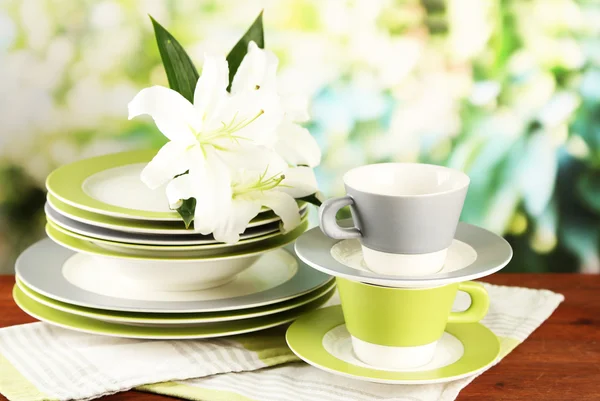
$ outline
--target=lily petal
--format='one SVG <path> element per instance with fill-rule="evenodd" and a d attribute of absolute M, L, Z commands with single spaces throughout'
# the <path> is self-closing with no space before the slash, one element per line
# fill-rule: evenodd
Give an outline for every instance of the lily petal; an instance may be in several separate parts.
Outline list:
<path fill-rule="evenodd" d="M 202 73 L 197 82 L 194 94 L 194 106 L 203 121 L 211 120 L 226 100 L 228 95 L 227 91 L 229 72 L 227 61 L 224 56 L 212 56 L 205 53 Z"/>
<path fill-rule="evenodd" d="M 129 115 L 129 119 L 145 114 L 150 115 L 155 122 L 157 127 L 166 137 L 172 141 L 177 141 L 188 144 L 191 144 L 195 139 L 193 130 L 199 131 L 202 126 L 202 122 L 198 114 L 191 103 L 176 91 L 160 86 L 153 86 L 140 91 L 128 105 Z"/>
<path fill-rule="evenodd" d="M 248 51 L 241 63 L 233 79 L 231 91 L 234 94 L 245 91 L 264 90 L 276 90 L 276 76 L 278 65 L 278 58 L 270 51 L 259 48 L 253 40 L 248 45 Z"/>
<path fill-rule="evenodd" d="M 308 100 L 305 96 L 293 95 L 285 95 L 283 92 L 281 95 L 281 99 L 284 111 L 285 111 L 286 117 L 295 122 L 305 122 L 309 120 L 310 116 L 308 110 Z"/>
<path fill-rule="evenodd" d="M 294 198 L 287 193 L 276 191 L 267 191 L 262 193 L 261 200 L 262 205 L 270 208 L 276 214 L 280 217 L 283 224 L 283 231 L 288 232 L 297 227 L 301 222 L 298 204 Z"/>
<path fill-rule="evenodd" d="M 321 160 L 321 151 L 316 141 L 307 129 L 296 124 L 286 119 L 278 126 L 278 140 L 273 148 L 291 165 L 306 165 L 312 167 L 319 165 Z"/>
<path fill-rule="evenodd" d="M 150 162 L 146 166 L 141 173 L 141 180 L 151 189 L 155 189 L 164 184 L 176 176 L 183 173 L 189 169 L 187 151 L 188 153 L 187 145 L 178 142 L 172 141 L 164 145 Z"/>
<path fill-rule="evenodd" d="M 166 192 L 169 203 L 171 209 L 177 209 L 177 208 L 181 201 L 189 199 L 195 197 L 198 192 L 196 188 L 196 183 L 193 178 L 193 176 L 189 174 L 185 174 L 175 178 L 168 184 L 166 188 Z"/>
<path fill-rule="evenodd" d="M 271 149 L 261 146 L 256 146 L 245 141 L 240 143 L 241 146 L 234 152 L 224 152 L 220 154 L 221 157 L 230 168 L 232 172 L 232 181 L 236 181 L 236 176 L 240 171 L 247 172 L 254 172 L 258 175 L 265 173 L 267 177 L 283 172 L 288 169 L 288 165 L 284 159 Z"/>
<path fill-rule="evenodd" d="M 228 167 L 220 158 L 214 149 L 209 148 L 205 150 L 206 154 L 206 158 L 204 162 L 190 169 L 190 173 L 196 182 L 195 187 L 197 188 L 194 226 L 195 230 L 205 235 L 213 233 L 219 225 L 221 220 L 230 213 L 232 199 L 231 178 Z"/>
<path fill-rule="evenodd" d="M 242 198 L 235 198 L 232 203 L 232 207 L 229 214 L 222 219 L 213 234 L 214 238 L 221 242 L 233 244 L 238 242 L 240 234 L 244 232 L 247 226 L 252 219 L 260 213 L 261 207 L 261 203 L 254 199 L 240 197 Z"/>
<path fill-rule="evenodd" d="M 304 166 L 301 167 L 289 168 L 284 172 L 285 178 L 277 188 L 277 190 L 284 192 L 295 198 L 299 198 L 311 195 L 318 191 L 318 186 L 315 174 L 312 168 Z"/>
<path fill-rule="evenodd" d="M 279 97 L 275 92 L 261 91 L 239 93 L 231 97 L 220 111 L 218 118 L 211 123 L 211 129 L 220 129 L 223 123 L 228 124 L 231 137 L 224 137 L 216 143 L 220 146 L 228 149 L 243 142 L 270 147 L 274 145 L 277 140 L 276 130 L 283 118 L 283 110 L 281 106 Z"/>

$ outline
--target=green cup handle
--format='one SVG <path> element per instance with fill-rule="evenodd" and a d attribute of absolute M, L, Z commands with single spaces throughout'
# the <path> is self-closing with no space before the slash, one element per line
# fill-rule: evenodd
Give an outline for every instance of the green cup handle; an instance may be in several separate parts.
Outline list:
<path fill-rule="evenodd" d="M 471 323 L 480 321 L 487 313 L 489 306 L 489 297 L 487 292 L 483 285 L 479 283 L 471 281 L 466 282 L 459 283 L 458 291 L 466 292 L 471 297 L 471 304 L 467 310 L 460 312 L 451 312 L 448 321 L 450 323 Z"/>

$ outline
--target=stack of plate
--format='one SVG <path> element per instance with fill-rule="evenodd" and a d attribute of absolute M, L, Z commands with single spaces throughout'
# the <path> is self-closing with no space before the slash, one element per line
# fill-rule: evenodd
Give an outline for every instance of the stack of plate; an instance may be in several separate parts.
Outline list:
<path fill-rule="evenodd" d="M 46 210 L 48 239 L 35 244 L 21 255 L 16 265 L 17 283 L 13 296 L 21 308 L 38 319 L 73 329 L 114 336 L 153 338 L 193 338 L 210 337 L 254 331 L 285 323 L 325 302 L 333 294 L 333 284 L 329 276 L 309 268 L 297 259 L 290 245 L 307 229 L 307 205 L 301 206 L 302 224 L 291 232 L 281 233 L 279 219 L 271 210 L 265 210 L 254 219 L 235 246 L 221 243 L 211 237 L 186 229 L 177 213 L 168 209 L 164 188 L 151 191 L 139 180 L 141 170 L 154 155 L 155 151 L 137 151 L 98 157 L 69 164 L 54 171 L 47 179 L 48 199 Z"/>

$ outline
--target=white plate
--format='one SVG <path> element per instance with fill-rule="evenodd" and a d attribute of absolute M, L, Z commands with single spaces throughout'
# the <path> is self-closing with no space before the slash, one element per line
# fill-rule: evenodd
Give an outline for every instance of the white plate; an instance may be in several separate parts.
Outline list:
<path fill-rule="evenodd" d="M 327 284 L 332 278 L 307 266 L 294 257 L 294 261 L 286 264 L 287 257 L 275 259 L 270 263 L 257 263 L 238 275 L 233 281 L 220 287 L 201 291 L 173 292 L 145 291 L 135 291 L 128 287 L 119 286 L 119 281 L 114 277 L 103 277 L 92 258 L 84 254 L 79 264 L 66 264 L 76 253 L 57 245 L 48 238 L 35 244 L 22 253 L 16 263 L 16 274 L 23 283 L 42 295 L 66 303 L 92 308 L 130 312 L 167 313 L 190 313 L 227 311 L 264 306 L 286 301 L 313 291 Z"/>

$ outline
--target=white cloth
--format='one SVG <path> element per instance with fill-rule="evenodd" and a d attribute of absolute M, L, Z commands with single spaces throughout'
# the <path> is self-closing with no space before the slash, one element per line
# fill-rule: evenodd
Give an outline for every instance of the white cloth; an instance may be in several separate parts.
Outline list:
<path fill-rule="evenodd" d="M 315 400 L 328 401 L 448 401 L 455 400 L 461 390 L 477 377 L 476 375 L 448 383 L 420 385 L 403 385 L 379 384 L 356 380 L 328 373 L 303 363 L 297 363 L 273 368 L 255 371 L 215 376 L 178 382 L 179 386 L 195 388 L 197 392 L 181 387 L 172 387 L 172 391 L 156 388 L 156 392 L 178 396 L 200 395 L 205 388 L 230 393 L 230 400 L 243 399 L 266 401 L 311 401 Z M 564 299 L 562 295 L 546 290 L 538 290 L 516 287 L 500 286 L 485 284 L 490 296 L 490 309 L 482 323 L 489 328 L 500 338 L 501 352 L 498 362 L 524 340 L 547 319 Z M 467 296 L 457 299 L 457 310 L 465 309 L 468 305 Z M 195 398 L 205 400 L 219 400 L 216 396 L 212 398 Z M 240 396 L 246 398 L 234 398 Z"/>
<path fill-rule="evenodd" d="M 144 386 L 143 390 L 193 399 L 212 400 L 298 401 L 307 400 L 394 400 L 413 401 L 454 400 L 458 394 L 474 377 L 443 384 L 417 385 L 387 385 L 370 383 L 337 376 L 301 363 L 273 366 L 297 360 L 285 345 L 284 330 L 278 329 L 260 333 L 214 340 L 156 341 L 122 339 L 78 333 L 42 323 L 34 323 L 0 329 L 0 392 L 11 400 L 21 401 L 89 399 L 153 383 L 169 382 Z M 490 311 L 482 322 L 501 338 L 501 358 L 527 338 L 556 308 L 563 299 L 562 295 L 543 290 L 486 285 L 491 299 Z M 339 302 L 336 296 L 327 305 Z"/>

